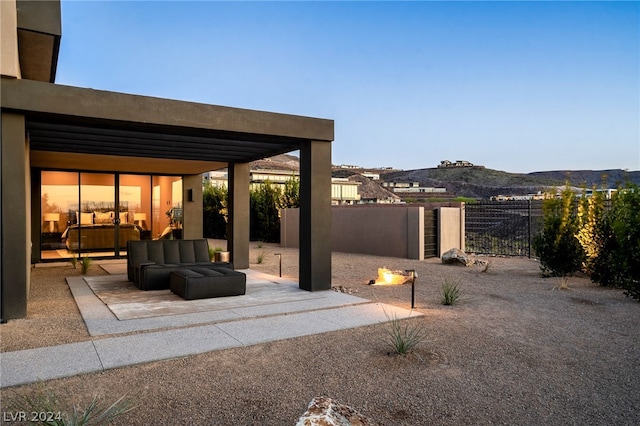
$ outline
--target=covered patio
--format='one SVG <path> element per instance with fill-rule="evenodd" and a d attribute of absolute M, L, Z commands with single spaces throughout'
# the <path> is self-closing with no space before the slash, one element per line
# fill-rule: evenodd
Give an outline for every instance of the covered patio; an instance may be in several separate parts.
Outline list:
<path fill-rule="evenodd" d="M 39 191 L 39 177 L 42 170 L 171 175 L 182 177 L 183 223 L 183 239 L 201 238 L 203 234 L 201 173 L 224 168 L 229 170 L 229 214 L 228 243 L 231 259 L 238 269 L 249 267 L 249 162 L 298 149 L 301 157 L 300 256 L 299 287 L 307 291 L 325 290 L 331 288 L 330 206 L 331 202 L 331 143 L 334 138 L 334 125 L 332 120 L 163 99 L 54 84 L 61 29 L 59 2 L 18 2 L 22 7 L 15 9 L 15 2 L 3 2 L 3 41 L 14 50 L 3 49 L 3 65 L 0 91 L 1 99 L 2 147 L 1 205 L 2 225 L 0 230 L 2 269 L 1 320 L 25 317 L 29 290 L 30 267 L 41 260 L 39 238 L 43 215 Z M 37 41 L 24 35 L 38 33 Z"/>

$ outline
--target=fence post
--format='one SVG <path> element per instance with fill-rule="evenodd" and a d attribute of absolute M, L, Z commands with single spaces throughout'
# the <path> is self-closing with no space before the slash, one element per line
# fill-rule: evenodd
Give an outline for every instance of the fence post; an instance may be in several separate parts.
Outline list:
<path fill-rule="evenodd" d="M 531 237 L 532 229 L 531 205 L 532 202 L 530 198 L 528 201 L 528 257 L 530 260 L 531 256 L 531 249 L 532 241 Z"/>

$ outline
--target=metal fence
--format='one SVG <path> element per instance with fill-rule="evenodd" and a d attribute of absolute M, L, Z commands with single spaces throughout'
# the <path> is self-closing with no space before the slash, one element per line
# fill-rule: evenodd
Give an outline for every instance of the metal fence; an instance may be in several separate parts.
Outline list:
<path fill-rule="evenodd" d="M 525 201 L 491 201 L 469 204 L 465 204 L 465 251 L 470 253 L 521 256 L 535 256 L 532 246 L 533 238 L 541 228 L 543 223 L 542 200 L 527 200 Z"/>

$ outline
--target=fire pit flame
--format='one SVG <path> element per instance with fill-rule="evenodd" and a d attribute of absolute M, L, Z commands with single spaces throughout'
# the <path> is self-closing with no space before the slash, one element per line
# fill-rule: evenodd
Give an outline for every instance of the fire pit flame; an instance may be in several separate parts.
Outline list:
<path fill-rule="evenodd" d="M 401 285 L 412 281 L 412 273 L 407 271 L 397 270 L 392 270 L 382 267 L 384 268 L 378 268 L 378 276 L 376 280 L 370 285 Z"/>

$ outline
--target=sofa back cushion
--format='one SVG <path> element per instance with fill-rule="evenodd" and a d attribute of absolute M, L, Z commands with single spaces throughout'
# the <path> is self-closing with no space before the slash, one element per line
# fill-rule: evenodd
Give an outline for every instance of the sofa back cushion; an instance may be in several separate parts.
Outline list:
<path fill-rule="evenodd" d="M 128 258 L 128 264 L 133 265 L 138 264 L 148 260 L 148 256 L 147 247 L 146 241 L 136 241 L 130 240 L 127 242 L 128 252 L 127 256 Z"/>
<path fill-rule="evenodd" d="M 195 260 L 197 262 L 210 262 L 211 260 L 209 256 L 209 248 L 208 243 L 206 239 L 201 239 L 197 240 L 194 240 Z"/>
<path fill-rule="evenodd" d="M 164 249 L 163 240 L 157 240 L 153 241 L 147 241 L 148 260 L 160 264 L 165 264 L 164 253 Z"/>
<path fill-rule="evenodd" d="M 163 244 L 164 250 L 164 259 L 165 263 L 172 264 L 179 264 L 183 262 L 181 258 L 179 247 L 178 240 L 161 240 Z"/>
<path fill-rule="evenodd" d="M 181 263 L 195 263 L 196 261 L 195 251 L 194 247 L 193 240 L 178 240 L 179 244 L 180 257 Z"/>
<path fill-rule="evenodd" d="M 146 240 L 138 241 L 129 241 L 128 248 L 128 263 L 131 265 L 144 262 L 153 262 L 159 264 L 176 264 L 206 262 L 210 261 L 208 249 L 208 243 L 206 239 L 199 239 L 195 240 L 158 240 L 150 241 Z"/>

